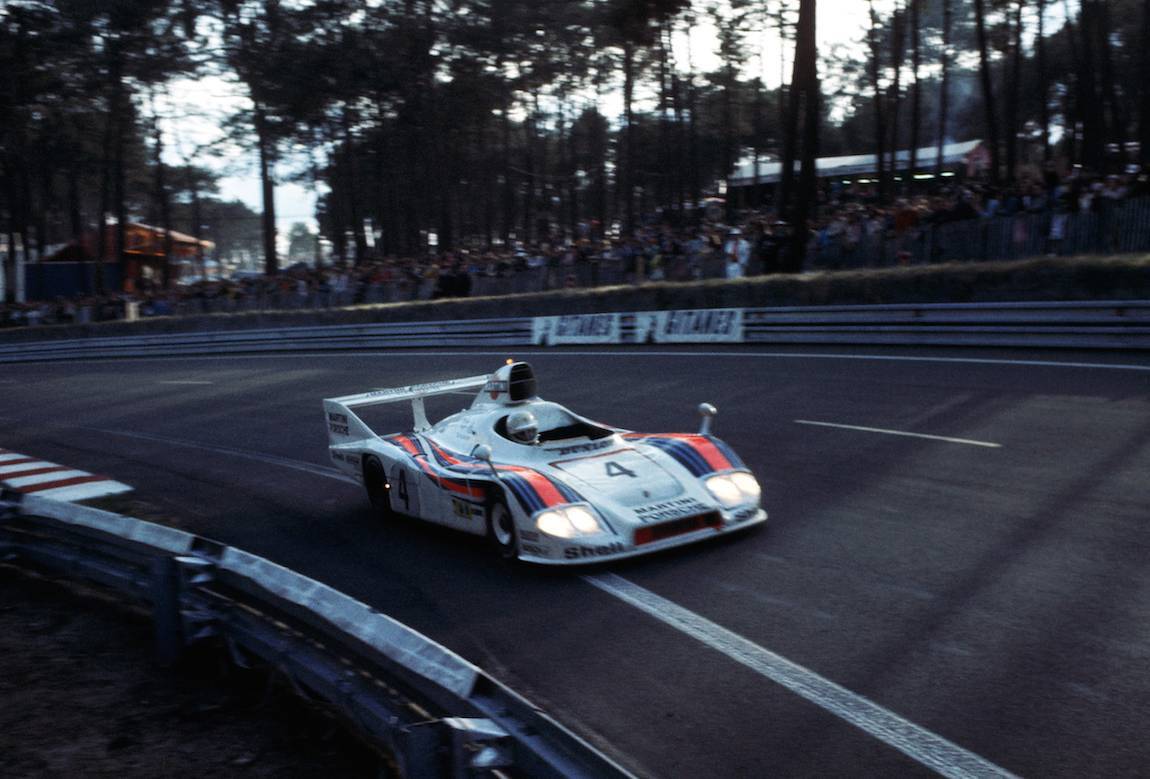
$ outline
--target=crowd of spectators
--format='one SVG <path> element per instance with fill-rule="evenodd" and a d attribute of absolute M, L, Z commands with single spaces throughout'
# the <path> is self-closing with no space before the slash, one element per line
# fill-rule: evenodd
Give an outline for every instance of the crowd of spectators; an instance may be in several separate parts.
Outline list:
<path fill-rule="evenodd" d="M 1135 165 L 1121 175 L 1093 176 L 1077 168 L 1064 178 L 1049 168 L 1040 176 L 1029 177 L 1012 186 L 998 187 L 977 183 L 957 183 L 930 193 L 899 197 L 888 205 L 880 204 L 875 184 L 832 187 L 824 190 L 824 203 L 814 224 L 812 239 L 819 248 L 836 245 L 850 252 L 870 237 L 902 238 L 924 228 L 975 219 L 1009 218 L 1027 215 L 1047 215 L 1052 250 L 1063 236 L 1068 217 L 1075 213 L 1099 213 L 1113 203 L 1130 198 L 1150 196 L 1150 178 Z"/>
<path fill-rule="evenodd" d="M 785 267 L 787 253 L 795 243 L 788 225 L 769 209 L 746 210 L 730 221 L 719 206 L 702 209 L 692 224 L 675 224 L 686 220 L 652 218 L 628 237 L 612 235 L 596 222 L 581 222 L 573 236 L 528 246 L 518 245 L 489 250 L 444 252 L 413 258 L 387 258 L 318 268 L 299 263 L 274 276 L 258 275 L 181 285 L 169 290 L 145 288 L 131 295 L 89 296 L 0 306 L 0 326 L 82 322 L 165 315 L 354 305 L 665 280 L 684 281 L 717 277 L 733 278 L 775 272 Z M 1053 246 L 1071 213 L 1098 211 L 1119 200 L 1150 195 L 1147 176 L 1132 168 L 1125 176 L 1090 177 L 1078 171 L 1062 178 L 1052 172 L 1003 188 L 964 182 L 941 186 L 928 193 L 904 195 L 884 204 L 874 183 L 844 185 L 824 182 L 807 244 L 806 259 L 830 248 L 852 253 L 877 236 L 898 241 L 908 240 L 931 226 L 976 219 L 1046 214 Z"/>

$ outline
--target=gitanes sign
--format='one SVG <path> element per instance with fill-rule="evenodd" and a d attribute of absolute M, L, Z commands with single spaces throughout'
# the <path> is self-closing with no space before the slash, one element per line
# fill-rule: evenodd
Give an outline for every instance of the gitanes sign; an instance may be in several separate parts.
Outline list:
<path fill-rule="evenodd" d="M 592 344 L 617 344 L 621 342 L 621 324 L 622 314 L 616 313 L 594 314 L 535 317 L 533 324 L 533 343 L 539 345 Z"/>
<path fill-rule="evenodd" d="M 695 310 L 644 312 L 635 314 L 635 340 L 639 343 L 705 343 L 728 342 L 739 343 L 743 341 L 743 309 L 705 309 Z"/>
<path fill-rule="evenodd" d="M 744 339 L 744 309 L 721 309 L 679 310 L 636 313 L 632 315 L 615 313 L 535 317 L 533 323 L 533 343 L 538 345 L 597 344 L 644 343 L 741 343 Z M 624 339 L 623 326 L 624 317 L 633 317 L 635 332 Z"/>

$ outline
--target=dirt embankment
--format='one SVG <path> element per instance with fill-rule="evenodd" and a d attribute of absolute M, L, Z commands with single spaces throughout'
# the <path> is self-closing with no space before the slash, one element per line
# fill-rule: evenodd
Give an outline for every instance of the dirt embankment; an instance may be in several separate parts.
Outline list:
<path fill-rule="evenodd" d="M 164 777 L 243 776 L 258 777 L 382 777 L 380 758 L 347 734 L 337 721 L 299 702 L 284 683 L 255 672 L 238 672 L 220 661 L 221 655 L 206 653 L 171 670 L 158 669 L 151 656 L 152 627 L 146 617 L 123 608 L 98 592 L 77 590 L 0 566 L 0 776 L 23 777 L 43 776 Z"/>

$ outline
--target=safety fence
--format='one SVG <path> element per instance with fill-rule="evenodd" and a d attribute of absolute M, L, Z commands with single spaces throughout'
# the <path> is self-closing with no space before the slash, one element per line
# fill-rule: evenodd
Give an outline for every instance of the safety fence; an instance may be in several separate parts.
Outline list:
<path fill-rule="evenodd" d="M 179 530 L 91 508 L 8 492 L 0 496 L 0 560 L 102 585 L 152 610 L 158 659 L 170 665 L 192 644 L 212 640 L 225 644 L 235 663 L 247 667 L 256 662 L 284 674 L 298 689 L 325 702 L 359 732 L 393 756 L 404 777 L 471 777 L 499 771 L 506 775 L 549 777 L 628 777 L 624 769 L 482 670 L 412 629 L 327 586 L 257 556 Z"/>
<path fill-rule="evenodd" d="M 810 250 L 804 268 L 809 270 L 861 269 L 899 265 L 918 265 L 951 261 L 987 261 L 1024 259 L 1036 257 L 1126 253 L 1150 250 L 1150 197 L 1121 201 L 1099 200 L 1099 208 L 1087 212 L 1047 211 L 1006 216 L 920 224 L 898 232 L 886 229 L 852 238 L 849 229 L 833 235 L 823 231 Z"/>
<path fill-rule="evenodd" d="M 0 344 L 0 363 L 10 362 L 322 351 L 364 351 L 409 348 L 492 348 L 602 344 L 687 343 L 802 344 L 852 344 L 1142 349 L 1150 348 L 1150 301 L 1092 301 L 973 304 L 896 304 L 892 305 L 709 309 L 587 314 L 474 320 L 341 325 L 51 340 Z"/>

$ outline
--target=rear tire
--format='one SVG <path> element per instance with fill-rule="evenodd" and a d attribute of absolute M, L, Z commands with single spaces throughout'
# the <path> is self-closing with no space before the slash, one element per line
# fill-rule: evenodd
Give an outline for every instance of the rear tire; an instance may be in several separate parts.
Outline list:
<path fill-rule="evenodd" d="M 369 457 L 364 460 L 363 469 L 364 483 L 373 511 L 378 518 L 385 520 L 393 518 L 395 513 L 390 504 L 390 489 L 383 466 L 377 458 Z"/>
<path fill-rule="evenodd" d="M 504 500 L 497 498 L 488 505 L 487 514 L 487 528 L 489 541 L 503 560 L 512 561 L 518 558 L 518 541 L 514 518 Z"/>

